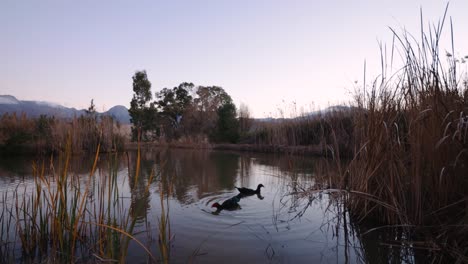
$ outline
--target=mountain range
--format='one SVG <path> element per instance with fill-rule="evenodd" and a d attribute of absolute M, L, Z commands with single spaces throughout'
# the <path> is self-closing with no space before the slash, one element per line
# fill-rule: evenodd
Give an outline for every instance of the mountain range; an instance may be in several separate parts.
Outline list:
<path fill-rule="evenodd" d="M 15 97 L 10 95 L 0 95 L 0 115 L 7 113 L 25 113 L 29 117 L 38 117 L 41 115 L 54 116 L 58 118 L 69 118 L 78 117 L 86 114 L 86 110 L 84 109 L 79 110 L 75 108 L 70 108 L 62 106 L 58 104 L 40 101 L 27 101 L 19 100 Z M 98 113 L 98 116 L 112 116 L 117 121 L 123 124 L 130 124 L 130 118 L 127 107 L 120 105 L 118 105 L 111 108 L 107 112 Z"/>

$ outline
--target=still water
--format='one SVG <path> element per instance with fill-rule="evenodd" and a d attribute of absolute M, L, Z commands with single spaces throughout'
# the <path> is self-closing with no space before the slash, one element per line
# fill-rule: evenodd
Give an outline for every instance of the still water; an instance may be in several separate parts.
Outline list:
<path fill-rule="evenodd" d="M 295 156 L 177 149 L 173 150 L 148 150 L 141 153 L 139 173 L 137 178 L 137 154 L 100 155 L 96 173 L 89 177 L 94 157 L 72 157 L 68 170 L 73 179 L 91 180 L 88 200 L 93 201 L 98 200 L 99 191 L 111 174 L 115 175 L 118 194 L 114 199 L 119 200 L 120 216 L 125 215 L 136 222 L 132 234 L 160 261 L 176 263 L 350 263 L 415 262 L 415 254 L 394 246 L 395 234 L 381 232 L 363 233 L 366 229 L 351 222 L 339 195 L 323 191 L 319 191 L 314 188 L 322 183 L 317 179 L 323 179 L 319 173 L 333 173 L 333 168 L 323 160 Z M 33 158 L 2 157 L 0 164 L 0 192 L 4 196 L 14 192 L 32 192 L 34 181 L 32 175 Z M 260 194 L 244 197 L 238 202 L 240 207 L 236 210 L 223 210 L 218 212 L 210 206 L 216 202 L 220 203 L 239 194 L 235 187 L 246 187 L 254 189 L 260 183 L 264 185 Z M 144 249 L 134 241 L 130 241 L 126 261 L 133 263 L 147 263 L 150 259 Z M 59 171 L 63 162 L 56 161 L 46 166 Z M 16 262 L 25 261 L 17 248 L 13 257 Z M 3 200 L 5 207 L 11 197 Z M 2 243 L 6 239 L 2 233 Z"/>

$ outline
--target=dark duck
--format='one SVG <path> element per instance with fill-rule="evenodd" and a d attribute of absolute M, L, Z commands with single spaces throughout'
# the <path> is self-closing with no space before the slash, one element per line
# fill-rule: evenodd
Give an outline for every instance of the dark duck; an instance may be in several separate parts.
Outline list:
<path fill-rule="evenodd" d="M 237 203 L 240 201 L 241 197 L 238 195 L 235 196 L 225 201 L 221 204 L 217 203 L 217 202 L 212 205 L 212 207 L 214 207 L 218 210 L 216 211 L 227 210 L 235 210 L 240 208 L 239 204 Z"/>
<path fill-rule="evenodd" d="M 257 187 L 257 189 L 255 190 L 248 188 L 242 187 L 240 188 L 236 187 L 241 194 L 245 195 L 249 195 L 260 194 L 260 191 L 261 187 L 265 187 L 264 186 L 263 184 L 259 184 Z"/>

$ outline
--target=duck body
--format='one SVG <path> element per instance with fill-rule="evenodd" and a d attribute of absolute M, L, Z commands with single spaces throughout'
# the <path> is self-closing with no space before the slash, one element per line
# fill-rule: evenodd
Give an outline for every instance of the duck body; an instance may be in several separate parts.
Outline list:
<path fill-rule="evenodd" d="M 241 197 L 238 195 L 224 201 L 222 204 L 216 203 L 213 204 L 212 207 L 216 207 L 218 211 L 219 210 L 234 210 L 239 208 L 240 207 L 238 203 L 240 201 Z"/>
<path fill-rule="evenodd" d="M 261 187 L 264 187 L 263 184 L 259 184 L 257 187 L 257 189 L 255 190 L 248 188 L 242 187 L 240 188 L 236 187 L 236 188 L 241 194 L 245 195 L 249 195 L 260 194 L 260 191 Z"/>

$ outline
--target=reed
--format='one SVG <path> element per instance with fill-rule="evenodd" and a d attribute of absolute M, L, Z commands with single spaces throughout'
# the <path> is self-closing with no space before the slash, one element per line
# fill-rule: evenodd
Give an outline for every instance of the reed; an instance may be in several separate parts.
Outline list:
<path fill-rule="evenodd" d="M 290 147 L 291 149 L 303 147 L 319 147 L 324 155 L 329 153 L 329 149 L 333 147 L 337 143 L 336 149 L 344 156 L 348 156 L 352 155 L 353 143 L 353 108 L 342 107 L 340 108 L 331 108 L 326 112 L 304 113 L 298 114 L 293 111 L 291 118 L 281 118 L 265 121 L 255 121 L 252 126 L 251 131 L 243 138 L 241 142 L 260 146 L 277 148 L 286 147 Z"/>
<path fill-rule="evenodd" d="M 382 76 L 357 95 L 357 110 L 354 121 L 354 137 L 356 148 L 354 157 L 345 171 L 341 173 L 343 181 L 347 182 L 346 187 L 355 192 L 367 195 L 373 199 L 359 195 L 351 195 L 348 203 L 354 215 L 360 219 L 373 218 L 385 223 L 416 226 L 429 232 L 438 246 L 460 256 L 468 255 L 468 245 L 465 238 L 468 233 L 468 137 L 468 83 L 466 73 L 460 72 L 458 68 L 460 63 L 454 55 L 453 40 L 453 27 L 450 27 L 452 39 L 452 53 L 441 54 L 439 45 L 446 20 L 446 11 L 442 20 L 425 32 L 421 25 L 420 42 L 407 32 L 399 34 L 392 29 L 395 41 L 391 52 L 399 51 L 404 61 L 404 65 L 395 75 L 386 75 L 387 60 L 382 56 Z M 442 60 L 445 54 L 447 61 Z"/>
<path fill-rule="evenodd" d="M 120 124 L 107 115 L 99 118 L 90 116 L 82 116 L 69 119 L 59 119 L 42 115 L 37 118 L 31 118 L 24 114 L 10 113 L 6 113 L 0 117 L 0 151 L 11 153 L 22 153 L 26 152 L 37 153 L 57 153 L 61 151 L 65 151 L 67 144 L 68 134 L 71 133 L 71 140 L 72 152 L 77 153 L 85 152 L 93 154 L 96 150 L 99 143 L 100 150 L 105 152 L 116 151 L 121 151 L 124 146 L 126 135 L 122 132 Z"/>
<path fill-rule="evenodd" d="M 72 134 L 69 133 L 64 153 L 59 154 L 57 170 L 52 155 L 48 164 L 44 161 L 33 163 L 33 184 L 18 185 L 12 194 L 7 192 L 1 197 L 2 209 L 0 213 L 1 227 L 0 260 L 7 262 L 17 261 L 16 251 L 20 249 L 20 256 L 23 261 L 30 262 L 70 262 L 111 261 L 126 262 L 127 254 L 130 242 L 133 241 L 146 251 L 151 262 L 157 261 L 150 249 L 138 240 L 134 229 L 138 219 L 131 214 L 132 210 L 141 210 L 141 208 L 128 207 L 123 201 L 119 190 L 117 161 L 119 157 L 119 153 L 113 153 L 109 160 L 107 176 L 103 170 L 99 174 L 103 177 L 96 177 L 100 152 L 99 142 L 87 177 L 78 177 L 70 174 L 70 161 L 72 153 Z M 145 194 L 150 195 L 150 186 L 158 176 L 152 171 L 144 189 Z M 140 184 L 141 180 L 138 176 L 140 172 L 138 159 L 133 184 Z M 169 225 L 166 219 L 165 226 Z"/>

